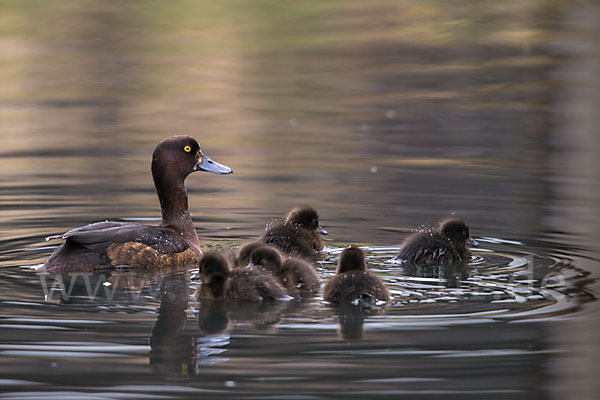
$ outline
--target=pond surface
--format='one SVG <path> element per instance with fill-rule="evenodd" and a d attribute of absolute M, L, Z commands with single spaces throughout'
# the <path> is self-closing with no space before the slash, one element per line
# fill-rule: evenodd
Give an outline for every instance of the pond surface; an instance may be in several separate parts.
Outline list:
<path fill-rule="evenodd" d="M 598 278 L 600 274 L 600 174 L 599 95 L 600 91 L 599 6 L 593 2 L 535 1 L 512 3 L 461 1 L 449 5 L 438 1 L 172 2 L 14 1 L 0 3 L 0 227 L 0 398 L 222 398 L 245 399 L 431 398 L 596 399 L 600 391 Z M 324 281 L 334 274 L 338 253 L 349 243 L 363 247 L 372 269 L 384 279 L 394 297 L 388 305 L 332 307 L 320 297 L 247 307 L 195 300 L 194 270 L 150 274 L 121 270 L 105 274 L 52 278 L 38 269 L 59 242 L 43 239 L 84 224 L 108 219 L 155 223 L 161 216 L 149 170 L 152 151 L 158 141 L 174 133 L 195 136 L 210 157 L 233 168 L 233 176 L 194 174 L 186 180 L 192 215 L 204 248 L 229 250 L 259 235 L 267 222 L 299 204 L 313 204 L 330 234 L 317 269 Z M 465 268 L 409 268 L 392 260 L 404 238 L 422 224 L 433 225 L 454 213 L 466 219 L 480 244 Z"/>

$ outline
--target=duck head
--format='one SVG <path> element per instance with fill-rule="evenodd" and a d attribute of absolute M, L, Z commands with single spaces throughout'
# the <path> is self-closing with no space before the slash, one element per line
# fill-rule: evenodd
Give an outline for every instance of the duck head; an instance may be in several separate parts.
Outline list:
<path fill-rule="evenodd" d="M 345 272 L 353 270 L 360 271 L 366 271 L 365 256 L 362 250 L 354 246 L 350 246 L 342 251 L 339 259 L 337 268 L 336 273 L 341 274 Z"/>
<path fill-rule="evenodd" d="M 323 235 L 327 235 L 329 233 L 321 227 L 319 223 L 319 217 L 317 211 L 313 207 L 307 206 L 302 206 L 292 209 L 287 215 L 285 221 L 286 223 L 290 223 L 303 228 L 310 231 L 317 232 Z"/>
<path fill-rule="evenodd" d="M 168 172 L 183 181 L 191 172 L 200 171 L 210 172 L 216 174 L 229 174 L 233 172 L 231 168 L 216 162 L 211 159 L 203 153 L 199 144 L 194 138 L 187 136 L 173 136 L 160 141 L 154 150 L 152 162 L 152 171 L 155 178 L 163 175 Z"/>
<path fill-rule="evenodd" d="M 154 151 L 151 168 L 154 182 L 161 206 L 163 220 L 162 224 L 166 226 L 172 226 L 185 233 L 185 239 L 189 241 L 192 247 L 199 245 L 197 237 L 188 208 L 188 201 L 184 181 L 189 174 L 196 171 L 204 171 L 219 174 L 229 174 L 233 172 L 230 168 L 215 162 L 202 153 L 200 146 L 196 140 L 188 136 L 173 136 L 159 142 Z M 198 253 L 202 254 L 198 247 Z"/>
<path fill-rule="evenodd" d="M 478 246 L 478 242 L 470 237 L 470 233 L 469 228 L 465 221 L 461 219 L 454 218 L 446 220 L 441 223 L 439 228 L 440 232 L 448 238 L 454 245 L 458 249 L 462 249 L 466 248 L 467 244 L 475 247 Z"/>
<path fill-rule="evenodd" d="M 210 285 L 219 282 L 225 281 L 232 271 L 232 268 L 228 260 L 223 256 L 216 253 L 208 253 L 203 255 L 199 263 L 199 274 L 202 281 L 206 284 Z"/>
<path fill-rule="evenodd" d="M 276 249 L 272 247 L 268 246 L 257 247 L 251 254 L 250 257 L 250 265 L 257 266 L 270 273 L 275 275 L 279 275 L 282 271 L 283 258 L 280 252 Z"/>

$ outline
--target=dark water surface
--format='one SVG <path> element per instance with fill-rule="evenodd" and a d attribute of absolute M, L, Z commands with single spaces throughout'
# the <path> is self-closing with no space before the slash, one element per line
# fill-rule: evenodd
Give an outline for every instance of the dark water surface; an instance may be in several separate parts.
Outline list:
<path fill-rule="evenodd" d="M 171 2 L 21 1 L 0 1 L 0 398 L 225 398 L 246 399 L 431 398 L 596 399 L 600 392 L 598 278 L 600 274 L 600 149 L 599 8 L 597 2 L 545 0 L 524 2 L 438 1 Z M 38 269 L 59 242 L 44 242 L 44 237 L 104 219 L 155 222 L 161 215 L 148 168 L 155 143 L 174 133 L 196 136 L 207 155 L 235 169 L 231 177 L 196 173 L 187 179 L 190 207 L 201 241 L 209 248 L 231 248 L 259 235 L 265 223 L 296 205 L 310 203 L 320 211 L 322 224 L 331 234 L 318 269 L 324 280 L 333 274 L 338 254 L 347 243 L 364 247 L 372 267 L 388 283 L 394 301 L 373 307 L 332 307 L 319 297 L 242 308 L 216 302 L 196 302 L 193 270 L 154 274 L 123 270 L 103 275 L 74 275 L 58 281 Z M 466 218 L 480 244 L 466 269 L 411 269 L 391 261 L 404 237 L 421 224 L 434 224 L 453 213 Z"/>

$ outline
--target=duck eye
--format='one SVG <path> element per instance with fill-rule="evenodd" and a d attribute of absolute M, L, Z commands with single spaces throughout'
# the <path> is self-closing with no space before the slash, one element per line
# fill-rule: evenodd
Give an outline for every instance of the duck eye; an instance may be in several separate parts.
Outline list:
<path fill-rule="evenodd" d="M 191 148 L 189 145 L 184 147 L 184 151 L 188 153 L 191 152 Z"/>

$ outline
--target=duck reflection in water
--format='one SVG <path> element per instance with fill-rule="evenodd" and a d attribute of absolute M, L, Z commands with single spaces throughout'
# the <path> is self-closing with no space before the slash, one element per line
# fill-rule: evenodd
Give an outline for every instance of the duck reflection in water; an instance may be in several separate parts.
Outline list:
<path fill-rule="evenodd" d="M 160 288 L 160 305 L 158 309 L 157 318 L 150 337 L 150 363 L 152 371 L 158 374 L 163 378 L 172 381 L 179 382 L 187 380 L 189 376 L 199 373 L 198 368 L 209 366 L 228 361 L 224 355 L 230 342 L 228 331 L 231 325 L 231 318 L 226 303 L 222 300 L 205 299 L 200 305 L 198 327 L 201 335 L 191 333 L 185 329 L 186 325 L 189 294 L 189 287 L 186 273 L 167 275 L 162 281 Z"/>
<path fill-rule="evenodd" d="M 193 372 L 194 364 L 193 360 L 194 348 L 192 336 L 185 335 L 183 331 L 187 317 L 186 310 L 188 306 L 188 286 L 185 274 L 174 274 L 163 278 L 161 286 L 160 306 L 158 310 L 157 317 L 150 339 L 150 363 L 152 370 L 168 380 L 177 381 L 185 380 L 189 373 Z"/>
<path fill-rule="evenodd" d="M 162 291 L 163 279 L 178 271 L 187 272 L 187 268 L 182 267 L 169 272 L 163 271 L 140 271 L 127 269 L 102 272 L 74 272 L 61 274 L 45 273 L 38 274 L 45 297 L 45 301 L 63 304 L 74 304 L 94 302 L 104 304 L 108 303 L 131 304 L 132 302 L 145 301 L 145 296 L 160 297 Z"/>
<path fill-rule="evenodd" d="M 38 276 L 40 280 L 45 301 L 49 303 L 66 304 L 76 304 L 87 303 L 91 301 L 118 301 L 122 299 L 123 293 L 119 286 L 113 285 L 114 278 L 111 272 L 98 272 L 96 273 L 81 273 L 61 274 L 39 273 Z"/>
<path fill-rule="evenodd" d="M 340 339 L 347 342 L 353 342 L 361 340 L 365 338 L 364 325 L 365 319 L 371 316 L 380 315 L 386 312 L 386 305 L 381 305 L 377 306 L 370 304 L 363 304 L 342 303 L 338 304 L 332 304 L 331 306 L 337 318 L 337 321 L 339 325 L 337 333 Z"/>
<path fill-rule="evenodd" d="M 418 265 L 410 263 L 404 264 L 402 265 L 403 275 L 422 278 L 432 278 L 439 279 L 444 286 L 450 288 L 461 288 L 461 283 L 469 277 L 472 269 L 466 263 L 458 262 L 441 265 Z"/>

